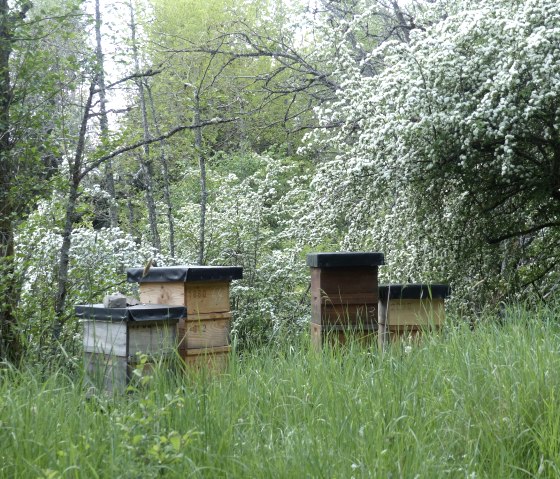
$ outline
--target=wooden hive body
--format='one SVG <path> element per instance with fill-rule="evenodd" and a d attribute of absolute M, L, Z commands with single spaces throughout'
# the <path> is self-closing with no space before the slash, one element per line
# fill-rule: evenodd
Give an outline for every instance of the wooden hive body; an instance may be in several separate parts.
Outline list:
<path fill-rule="evenodd" d="M 128 308 L 105 308 L 101 305 L 76 306 L 76 315 L 83 320 L 84 336 L 83 342 L 87 375 L 96 387 L 103 388 L 110 392 L 124 390 L 131 379 L 133 370 L 140 366 L 143 373 L 149 372 L 155 362 L 173 356 L 177 347 L 176 327 L 179 319 L 185 315 L 185 308 L 168 306 L 150 307 L 140 306 Z M 147 361 L 140 365 L 140 355 L 147 355 Z"/>
<path fill-rule="evenodd" d="M 218 312 L 230 312 L 230 306 L 229 291 L 230 285 L 230 281 L 194 281 L 189 283 L 175 282 L 164 283 L 146 282 L 140 283 L 140 302 L 148 304 L 172 304 L 181 305 L 187 308 L 187 315 L 192 316 L 203 314 Z"/>
<path fill-rule="evenodd" d="M 376 334 L 378 313 L 377 308 L 378 265 L 383 264 L 383 255 L 379 253 L 314 253 L 307 256 L 307 263 L 311 270 L 311 294 L 312 312 L 311 335 L 312 342 L 315 347 L 321 347 L 324 342 L 329 339 L 333 342 L 344 343 L 351 336 L 360 340 L 370 339 Z"/>
<path fill-rule="evenodd" d="M 152 268 L 146 276 L 141 276 L 138 269 L 130 269 L 128 279 L 139 282 L 140 302 L 153 304 L 164 303 L 180 305 L 186 307 L 186 315 L 178 323 L 177 329 L 179 342 L 179 353 L 187 365 L 202 364 L 212 366 L 211 370 L 218 370 L 226 364 L 231 349 L 230 344 L 231 316 L 229 292 L 231 280 L 242 278 L 242 268 L 232 267 L 186 267 Z"/>
<path fill-rule="evenodd" d="M 445 321 L 444 299 L 448 296 L 450 290 L 447 285 L 437 284 L 417 284 L 399 285 L 382 285 L 379 290 L 379 343 L 382 348 L 387 342 L 405 338 L 418 339 L 424 330 L 439 330 Z"/>

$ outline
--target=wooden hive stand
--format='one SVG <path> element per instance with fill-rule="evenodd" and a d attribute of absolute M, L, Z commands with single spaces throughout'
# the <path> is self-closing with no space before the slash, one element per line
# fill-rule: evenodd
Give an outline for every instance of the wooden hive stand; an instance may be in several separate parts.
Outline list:
<path fill-rule="evenodd" d="M 83 342 L 87 377 L 94 386 L 112 392 L 123 392 L 129 384 L 133 372 L 139 365 L 139 354 L 146 354 L 149 360 L 141 366 L 141 373 L 150 373 L 154 362 L 174 355 L 177 346 L 176 327 L 180 319 L 184 317 L 186 312 L 184 307 L 165 305 L 140 305 L 121 308 L 105 308 L 102 303 L 92 305 L 79 305 L 75 307 L 76 315 L 84 324 L 84 333 Z"/>
<path fill-rule="evenodd" d="M 176 266 L 174 267 L 153 267 L 146 274 L 142 268 L 131 268 L 127 270 L 127 281 L 138 282 L 140 291 L 140 302 L 148 304 L 158 304 L 162 303 L 184 306 L 187 314 L 178 322 L 179 353 L 187 365 L 209 367 L 216 370 L 224 370 L 231 348 L 230 344 L 231 314 L 229 292 L 231 280 L 242 279 L 242 267 L 202 266 Z"/>
<path fill-rule="evenodd" d="M 378 278 L 378 266 L 384 264 L 384 257 L 382 253 L 340 253 L 312 253 L 307 256 L 307 264 L 311 270 L 311 293 L 312 311 L 311 334 L 312 344 L 317 348 L 321 348 L 327 338 L 333 342 L 345 343 L 350 335 L 360 339 L 369 340 L 376 335 L 377 328 Z"/>
<path fill-rule="evenodd" d="M 450 294 L 450 286 L 442 284 L 392 284 L 390 285 L 380 285 L 379 290 L 379 347 L 384 348 L 388 342 L 407 337 L 418 338 L 424 330 L 439 330 L 445 321 L 444 302 L 445 298 Z"/>

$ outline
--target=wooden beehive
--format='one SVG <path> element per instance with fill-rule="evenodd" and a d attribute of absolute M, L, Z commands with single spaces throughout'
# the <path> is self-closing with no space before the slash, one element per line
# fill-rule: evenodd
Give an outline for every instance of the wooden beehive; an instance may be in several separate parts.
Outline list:
<path fill-rule="evenodd" d="M 344 343 L 350 335 L 363 339 L 375 336 L 377 328 L 377 312 L 378 266 L 384 264 L 384 258 L 382 253 L 315 253 L 307 255 L 307 264 L 311 269 L 311 291 L 312 313 L 311 334 L 312 342 L 315 347 L 321 347 L 327 338 Z"/>
<path fill-rule="evenodd" d="M 389 341 L 405 337 L 418 338 L 424 330 L 439 330 L 445 321 L 444 301 L 451 291 L 448 285 L 440 284 L 393 284 L 391 285 L 380 285 L 379 290 L 379 344 L 382 348 Z"/>
<path fill-rule="evenodd" d="M 175 266 L 177 267 L 151 268 L 146 275 L 141 268 L 132 268 L 127 271 L 129 282 L 139 282 L 141 303 L 156 304 L 162 303 L 180 305 L 186 307 L 186 315 L 178 323 L 179 353 L 187 365 L 202 364 L 217 365 L 211 369 L 217 370 L 226 363 L 230 350 L 231 312 L 229 294 L 231 280 L 242 279 L 242 267 L 194 266 Z"/>
<path fill-rule="evenodd" d="M 83 342 L 87 375 L 94 385 L 110 392 L 124 390 L 129 383 L 133 370 L 139 366 L 139 354 L 148 355 L 148 361 L 140 366 L 143 373 L 147 373 L 156 361 L 174 355 L 177 347 L 176 327 L 179 320 L 185 316 L 185 307 L 162 305 L 141 305 L 122 308 L 106 308 L 101 304 L 76 306 L 76 316 L 82 320 L 84 327 Z"/>

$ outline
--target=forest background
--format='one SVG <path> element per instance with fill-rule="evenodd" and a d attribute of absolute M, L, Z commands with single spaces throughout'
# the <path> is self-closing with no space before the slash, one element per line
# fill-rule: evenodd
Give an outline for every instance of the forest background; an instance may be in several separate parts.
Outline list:
<path fill-rule="evenodd" d="M 454 291 L 450 307 L 468 321 L 518 300 L 540 303 L 553 300 L 557 289 L 560 243 L 560 7 L 555 0 L 419 0 L 400 3 L 392 0 L 294 1 L 165 0 L 117 2 L 36 0 L 32 2 L 0 0 L 0 355 L 4 360 L 35 359 L 60 352 L 79 357 L 82 333 L 72 311 L 75 304 L 100 300 L 107 292 L 135 293 L 125 281 L 125 269 L 156 258 L 158 265 L 191 264 L 240 265 L 245 278 L 233 286 L 234 340 L 241 347 L 281 340 L 304 331 L 310 317 L 305 256 L 310 251 L 381 251 L 387 260 L 380 272 L 382 281 L 450 282 Z"/>

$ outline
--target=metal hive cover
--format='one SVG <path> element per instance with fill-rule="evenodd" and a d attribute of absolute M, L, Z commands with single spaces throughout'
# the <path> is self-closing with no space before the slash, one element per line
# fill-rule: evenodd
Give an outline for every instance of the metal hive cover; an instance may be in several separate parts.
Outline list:
<path fill-rule="evenodd" d="M 157 305 L 151 304 L 131 306 L 124 308 L 106 308 L 101 304 L 93 304 L 89 305 L 79 305 L 75 306 L 75 310 L 77 318 L 94 320 L 119 322 L 126 321 L 135 321 L 139 322 L 148 321 L 176 321 L 186 316 L 186 308 L 182 306 L 168 305 Z"/>
<path fill-rule="evenodd" d="M 388 284 L 388 285 L 379 285 L 379 299 L 388 299 L 444 299 L 450 294 L 451 290 L 450 286 L 446 284 Z"/>
<path fill-rule="evenodd" d="M 307 255 L 307 266 L 316 268 L 339 267 L 370 267 L 382 265 L 384 264 L 384 254 L 377 252 L 331 252 L 329 253 L 311 253 Z"/>
<path fill-rule="evenodd" d="M 153 267 L 145 274 L 143 268 L 131 268 L 127 269 L 127 282 L 178 282 L 201 281 L 228 281 L 242 279 L 243 275 L 243 267 L 203 266 L 172 266 L 170 267 Z"/>

